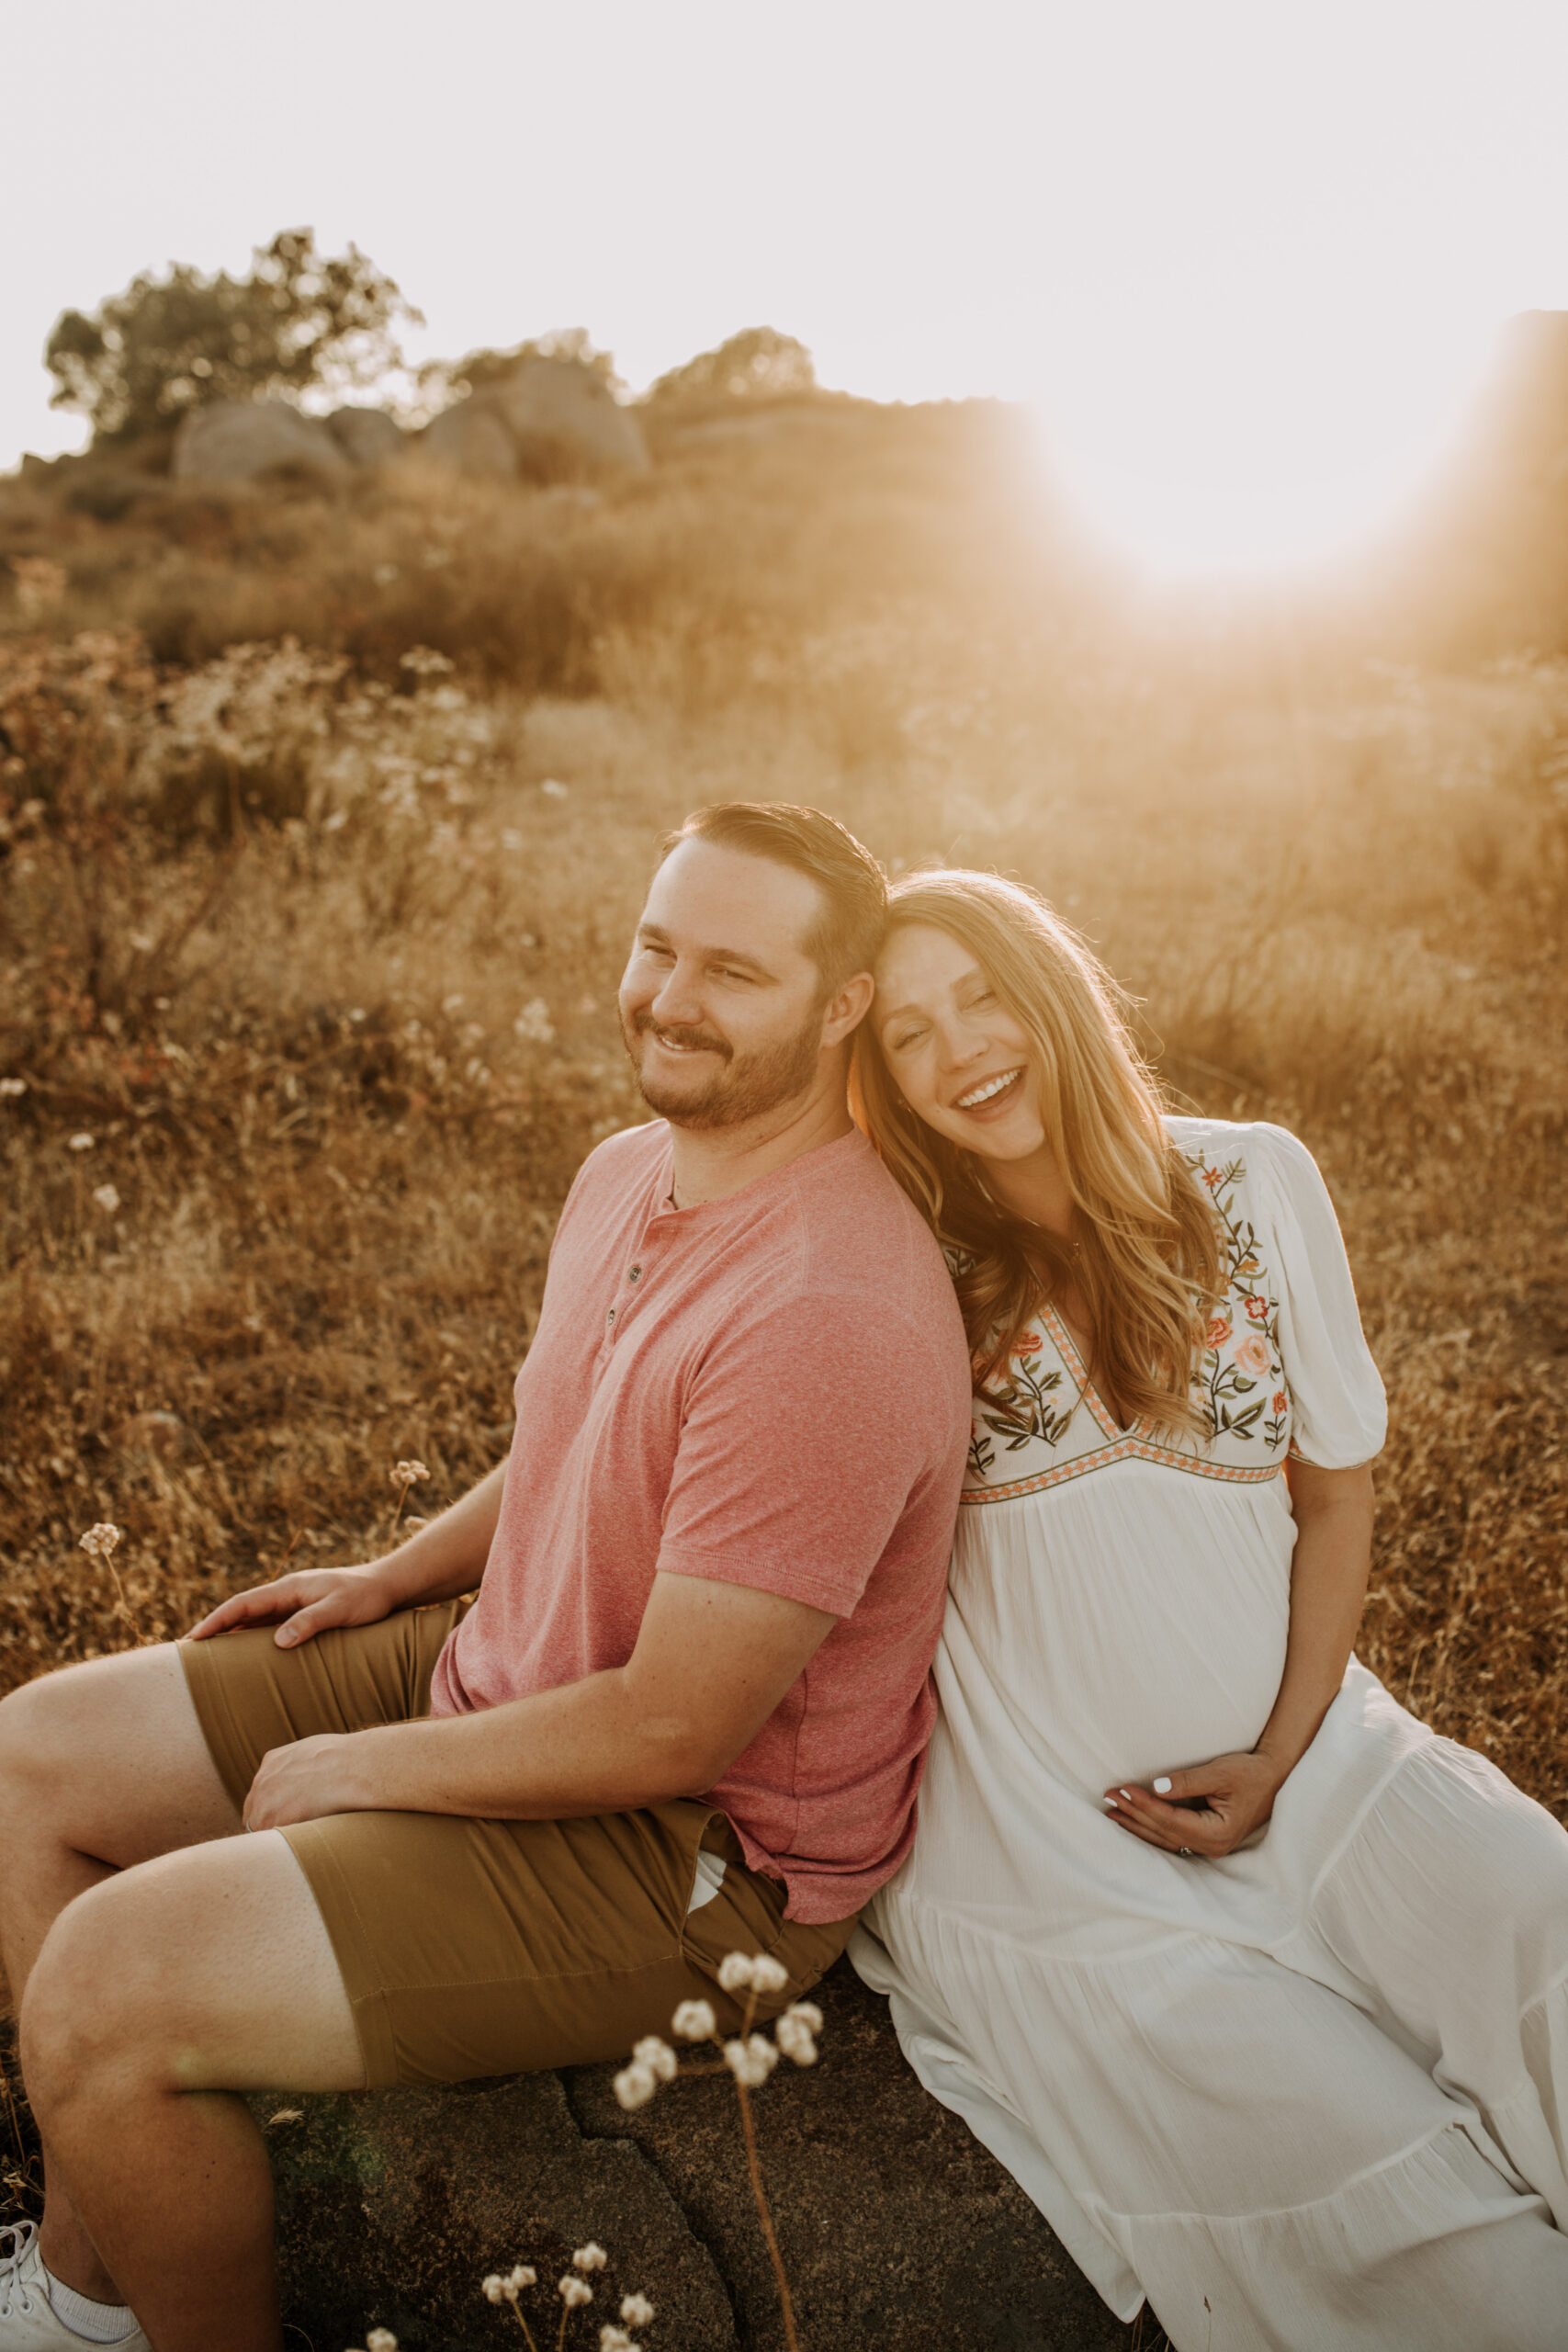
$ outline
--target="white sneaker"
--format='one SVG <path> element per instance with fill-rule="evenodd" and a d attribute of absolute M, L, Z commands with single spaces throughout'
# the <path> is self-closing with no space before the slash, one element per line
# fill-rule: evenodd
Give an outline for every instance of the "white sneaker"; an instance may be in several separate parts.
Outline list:
<path fill-rule="evenodd" d="M 28 2221 L 18 2225 L 0 2225 L 0 2352 L 81 2352 L 87 2340 L 67 2327 L 52 2308 L 48 2295 L 48 2281 L 39 2249 L 36 2224 Z M 103 2348 L 103 2352 L 152 2352 L 146 2335 L 134 2324 L 131 2333 Z"/>

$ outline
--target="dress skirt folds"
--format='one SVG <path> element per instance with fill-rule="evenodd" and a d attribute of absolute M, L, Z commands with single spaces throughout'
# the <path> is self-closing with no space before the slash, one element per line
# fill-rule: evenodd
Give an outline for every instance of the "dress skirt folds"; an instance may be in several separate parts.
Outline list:
<path fill-rule="evenodd" d="M 1289 1453 L 1329 1469 L 1368 1461 L 1382 1443 L 1383 1408 L 1329 1198 L 1304 1148 L 1277 1127 L 1170 1122 L 1216 1207 L 1230 1277 L 1196 1383 L 1212 1434 L 1202 1443 L 1117 1426 L 1089 1385 L 1066 1329 L 1047 1310 L 1019 1347 L 1009 1396 L 979 1401 L 937 1674 L 942 1705 L 912 1856 L 871 1906 L 850 1950 L 865 1980 L 888 1995 L 901 2043 L 921 2079 L 1007 2164 L 1112 2308 L 1130 2320 L 1145 2296 L 1181 2352 L 1539 2352 L 1568 2346 L 1568 1834 L 1483 1758 L 1433 1735 L 1356 1661 L 1264 1830 L 1224 1861 L 1187 1860 L 1136 1841 L 1104 1813 L 1103 1788 L 1253 1746 L 1274 1701 L 1285 1657 L 1294 1524 L 1282 1467 Z"/>

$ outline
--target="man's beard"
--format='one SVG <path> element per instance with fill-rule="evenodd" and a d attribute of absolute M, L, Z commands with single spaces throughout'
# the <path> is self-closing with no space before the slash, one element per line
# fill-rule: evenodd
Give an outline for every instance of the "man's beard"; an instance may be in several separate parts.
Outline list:
<path fill-rule="evenodd" d="M 738 1057 L 728 1042 L 710 1033 L 658 1023 L 663 1035 L 676 1044 L 708 1049 L 723 1057 L 724 1066 L 697 1089 L 682 1088 L 673 1073 L 669 1080 L 649 1080 L 637 1051 L 639 1041 L 656 1025 L 646 1011 L 622 1019 L 623 1035 L 641 1096 L 651 1111 L 684 1130 L 712 1132 L 735 1127 L 805 1095 L 818 1071 L 821 1048 L 821 1007 L 818 1005 L 797 1032 L 766 1050 Z"/>

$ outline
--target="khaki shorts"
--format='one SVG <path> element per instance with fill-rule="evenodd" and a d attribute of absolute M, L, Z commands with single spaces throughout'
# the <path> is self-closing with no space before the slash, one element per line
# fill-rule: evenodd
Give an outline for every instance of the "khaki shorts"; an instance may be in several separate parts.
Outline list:
<path fill-rule="evenodd" d="M 630 1812 L 557 1821 L 497 1821 L 427 1814 L 354 1812 L 284 1829 L 323 1917 L 351 2003 L 369 2086 L 447 2082 L 627 2056 L 637 2038 L 669 2031 L 674 2007 L 691 1996 L 710 2000 L 727 2034 L 739 2030 L 740 2008 L 716 1983 L 720 1961 L 732 1950 L 773 1954 L 788 1970 L 788 1989 L 757 2007 L 765 2018 L 816 1983 L 847 1942 L 854 1918 L 818 1927 L 785 1920 L 784 1885 L 747 1868 L 726 1816 L 700 1802 L 676 1801 Z M 376 1625 L 326 1633 L 295 1651 L 278 1649 L 268 1628 L 178 1645 L 200 1726 L 228 1792 L 240 1806 L 267 1750 L 321 1733 L 341 1733 L 425 1716 L 434 1666 L 464 1603 L 398 1612 Z M 693 1909 L 700 1849 L 725 1860 L 719 1891 Z"/>

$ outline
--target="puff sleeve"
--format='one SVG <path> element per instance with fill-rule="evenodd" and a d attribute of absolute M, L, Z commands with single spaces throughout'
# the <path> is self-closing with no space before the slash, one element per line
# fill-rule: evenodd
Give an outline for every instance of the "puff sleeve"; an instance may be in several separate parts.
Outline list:
<path fill-rule="evenodd" d="M 1387 1419 L 1384 1387 L 1363 1335 L 1350 1270 L 1334 1206 L 1315 1161 L 1298 1138 L 1277 1125 L 1259 1122 L 1252 1131 L 1257 1204 L 1279 1286 L 1278 1334 L 1292 1411 L 1291 1453 L 1323 1469 L 1349 1468 L 1371 1461 L 1383 1447 Z"/>

